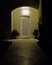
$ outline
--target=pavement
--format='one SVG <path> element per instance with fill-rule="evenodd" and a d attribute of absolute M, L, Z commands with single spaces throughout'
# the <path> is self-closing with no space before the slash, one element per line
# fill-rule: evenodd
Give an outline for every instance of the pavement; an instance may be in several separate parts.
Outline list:
<path fill-rule="evenodd" d="M 49 65 L 47 63 L 47 58 L 43 51 L 42 50 L 38 45 L 37 42 L 40 42 L 34 39 L 14 39 L 13 38 L 12 43 L 11 40 L 9 40 L 11 43 L 10 45 L 3 56 L 2 55 L 0 65 L 47 65 L 45 64 Z"/>

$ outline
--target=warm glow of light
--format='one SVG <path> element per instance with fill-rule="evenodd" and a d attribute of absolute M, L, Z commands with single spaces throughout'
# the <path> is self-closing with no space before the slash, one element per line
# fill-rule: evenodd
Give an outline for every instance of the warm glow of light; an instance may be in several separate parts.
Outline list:
<path fill-rule="evenodd" d="M 22 11 L 22 15 L 29 15 L 30 12 L 29 11 L 28 7 L 23 7 Z"/>

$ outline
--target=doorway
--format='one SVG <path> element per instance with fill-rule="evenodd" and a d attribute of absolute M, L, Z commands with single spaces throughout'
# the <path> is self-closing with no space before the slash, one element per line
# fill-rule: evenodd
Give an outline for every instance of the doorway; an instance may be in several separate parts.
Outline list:
<path fill-rule="evenodd" d="M 21 23 L 20 28 L 21 34 L 21 38 L 30 38 L 30 16 L 21 16 Z"/>
<path fill-rule="evenodd" d="M 30 39 L 28 38 L 33 39 L 35 38 L 33 34 L 34 30 L 37 29 L 38 29 L 38 23 L 39 19 L 38 14 L 38 9 L 30 7 L 24 6 L 22 7 L 20 7 L 15 9 L 11 11 L 11 31 L 16 30 L 18 31 L 19 35 L 20 36 L 17 38 L 21 39 L 23 38 Z"/>

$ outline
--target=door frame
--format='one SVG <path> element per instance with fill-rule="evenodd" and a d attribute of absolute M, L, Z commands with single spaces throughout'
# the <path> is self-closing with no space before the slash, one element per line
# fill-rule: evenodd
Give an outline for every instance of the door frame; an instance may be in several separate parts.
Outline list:
<path fill-rule="evenodd" d="M 30 16 L 21 16 L 20 28 L 20 38 L 30 38 L 30 28 L 31 24 L 30 23 Z M 28 34 L 27 35 L 23 35 L 22 30 L 23 23 L 22 25 L 22 23 L 24 18 L 27 19 L 28 19 L 28 25 L 29 23 L 28 30 Z"/>

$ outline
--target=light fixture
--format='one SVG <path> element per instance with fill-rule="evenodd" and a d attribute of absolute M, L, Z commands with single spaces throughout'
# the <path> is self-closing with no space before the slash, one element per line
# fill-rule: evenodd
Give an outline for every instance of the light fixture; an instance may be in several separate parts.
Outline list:
<path fill-rule="evenodd" d="M 30 11 L 29 13 L 29 8 L 27 7 L 22 7 L 22 15 L 29 15 Z"/>

